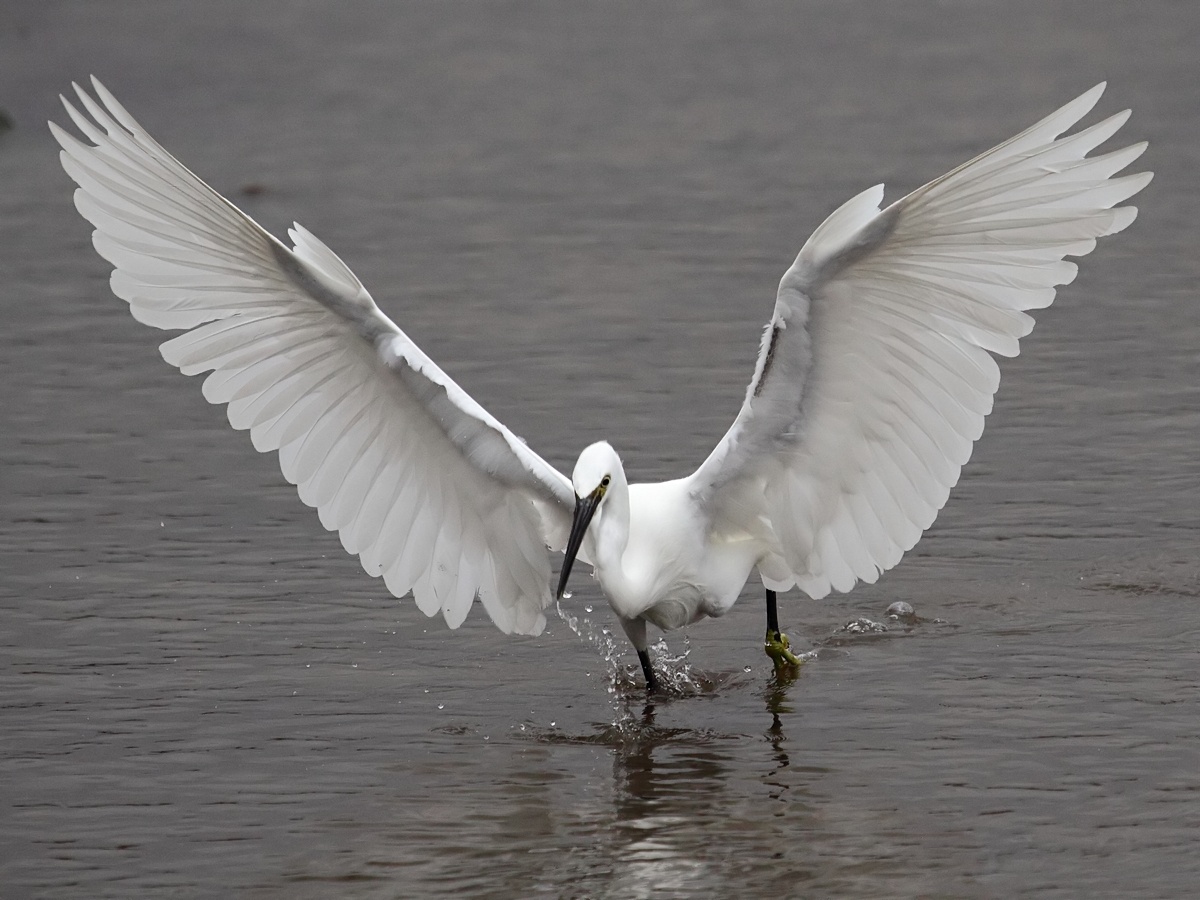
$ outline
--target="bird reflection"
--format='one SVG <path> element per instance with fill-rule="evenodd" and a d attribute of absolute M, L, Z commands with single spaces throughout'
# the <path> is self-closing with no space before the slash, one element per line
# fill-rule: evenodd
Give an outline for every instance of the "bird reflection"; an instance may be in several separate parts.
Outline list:
<path fill-rule="evenodd" d="M 628 729 L 628 740 L 616 748 L 613 760 L 614 786 L 614 880 L 610 886 L 613 896 L 687 895 L 696 892 L 714 878 L 708 844 L 702 839 L 705 824 L 719 815 L 730 776 L 731 756 L 720 748 L 721 737 L 691 730 L 663 728 L 656 724 L 656 703 L 650 700 L 644 706 L 639 721 Z"/>
<path fill-rule="evenodd" d="M 659 723 L 660 715 L 679 699 L 648 698 L 638 712 L 631 709 L 613 749 L 613 809 L 612 848 L 615 864 L 609 892 L 613 896 L 685 895 L 711 892 L 728 872 L 726 856 L 731 847 L 713 845 L 708 837 L 719 822 L 727 832 L 731 821 L 741 820 L 740 828 L 749 833 L 777 827 L 780 804 L 797 807 L 790 780 L 782 774 L 791 765 L 784 722 L 793 711 L 787 696 L 796 677 L 774 677 L 761 693 L 770 723 L 762 734 L 771 751 L 762 758 L 760 782 L 766 790 L 765 796 L 746 792 L 745 736 L 721 734 L 687 728 L 671 728 Z"/>
<path fill-rule="evenodd" d="M 796 672 L 777 672 L 764 692 L 766 709 L 772 718 L 772 722 L 766 734 L 772 748 L 776 767 L 763 781 L 771 788 L 770 796 L 773 801 L 786 802 L 789 783 L 781 778 L 779 774 L 790 766 L 790 757 L 785 747 L 786 737 L 781 716 L 794 712 L 788 701 L 788 690 L 796 678 Z"/>
<path fill-rule="evenodd" d="M 786 739 L 783 735 L 783 728 L 780 715 L 794 712 L 792 708 L 787 701 L 788 691 L 802 672 L 801 668 L 787 667 L 782 669 L 777 669 L 764 692 L 764 697 L 767 711 L 772 715 L 772 726 L 767 730 L 769 734 L 781 741 Z"/>

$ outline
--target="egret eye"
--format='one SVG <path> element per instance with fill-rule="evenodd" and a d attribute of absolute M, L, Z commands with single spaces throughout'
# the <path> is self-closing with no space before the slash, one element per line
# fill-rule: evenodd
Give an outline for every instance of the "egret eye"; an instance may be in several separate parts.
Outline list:
<path fill-rule="evenodd" d="M 611 476 L 605 474 L 600 483 L 601 488 L 607 488 L 609 485 L 611 480 Z"/>

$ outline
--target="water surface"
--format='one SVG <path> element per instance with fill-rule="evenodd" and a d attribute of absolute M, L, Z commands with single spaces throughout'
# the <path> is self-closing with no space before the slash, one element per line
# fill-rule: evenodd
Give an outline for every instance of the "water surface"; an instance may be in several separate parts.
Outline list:
<path fill-rule="evenodd" d="M 0 103 L 17 127 L 0 136 L 0 256 L 8 279 L 0 339 L 0 478 L 0 881 L 9 897 L 265 897 L 1190 896 L 1200 876 L 1200 544 L 1198 228 L 1197 13 L 1188 4 L 783 5 L 446 5 L 144 2 L 26 4 L 0 33 Z M 1136 109 L 1128 135 L 1152 140 L 1139 221 L 1101 246 L 1010 362 L 984 438 L 934 529 L 880 584 L 817 602 L 785 598 L 785 627 L 814 658 L 792 684 L 774 683 L 760 649 L 763 610 L 756 585 L 727 617 L 668 639 L 692 687 L 646 705 L 624 647 L 620 671 L 557 618 L 539 639 L 506 639 L 477 612 L 455 633 L 367 578 L 278 475 L 154 350 L 163 337 L 135 323 L 112 296 L 44 127 L 59 90 L 95 71 L 181 159 L 278 234 L 296 217 L 346 257 L 384 308 L 479 400 L 562 469 L 592 440 L 609 437 L 640 480 L 685 474 L 703 458 L 737 411 L 778 278 L 810 230 L 841 200 L 882 179 L 896 197 L 1019 129 L 1104 77 L 1111 83 L 1101 110 Z M 611 624 L 601 597 L 581 579 L 569 610 L 592 635 Z M 913 604 L 916 622 L 889 621 L 883 611 L 897 599 Z M 846 631 L 861 617 L 887 626 L 885 633 Z"/>

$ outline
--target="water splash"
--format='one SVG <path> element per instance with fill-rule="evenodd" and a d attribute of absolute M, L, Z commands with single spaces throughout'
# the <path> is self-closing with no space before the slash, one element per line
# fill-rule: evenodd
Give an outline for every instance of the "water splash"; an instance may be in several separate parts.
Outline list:
<path fill-rule="evenodd" d="M 644 688 L 639 671 L 628 665 L 626 645 L 614 637 L 612 629 L 567 611 L 557 602 L 556 611 L 559 617 L 575 635 L 593 647 L 604 661 L 607 671 L 607 692 L 614 710 L 614 727 L 622 727 L 640 719 L 630 704 L 639 704 L 645 699 Z M 673 654 L 662 636 L 650 647 L 655 673 L 658 677 L 660 692 L 668 697 L 694 695 L 711 689 L 708 681 L 699 676 L 687 662 L 692 650 L 687 632 L 682 632 L 683 651 Z M 592 609 L 590 604 L 584 608 L 590 613 Z"/>
<path fill-rule="evenodd" d="M 867 634 L 880 634 L 888 632 L 887 626 L 882 623 L 872 620 L 864 616 L 860 616 L 848 622 L 838 630 L 843 633 L 854 635 Z"/>
<path fill-rule="evenodd" d="M 575 635 L 591 645 L 599 651 L 606 664 L 614 670 L 619 663 L 621 654 L 610 628 L 606 627 L 599 628 L 589 619 L 573 615 L 562 608 L 561 603 L 556 602 L 556 611 L 559 617 Z"/>
<path fill-rule="evenodd" d="M 564 610 L 561 603 L 556 602 L 556 611 L 559 617 L 576 636 L 593 647 L 597 651 L 607 667 L 607 692 L 616 712 L 620 716 L 620 706 L 617 695 L 618 685 L 626 674 L 621 663 L 621 653 L 609 627 L 598 627 L 589 619 L 577 616 Z"/>
<path fill-rule="evenodd" d="M 706 690 L 708 683 L 695 672 L 688 661 L 691 651 L 689 634 L 685 630 L 681 635 L 683 646 L 682 653 L 672 654 L 664 637 L 660 638 L 651 648 L 655 671 L 659 678 L 661 686 L 667 693 L 681 696 L 695 694 Z"/>

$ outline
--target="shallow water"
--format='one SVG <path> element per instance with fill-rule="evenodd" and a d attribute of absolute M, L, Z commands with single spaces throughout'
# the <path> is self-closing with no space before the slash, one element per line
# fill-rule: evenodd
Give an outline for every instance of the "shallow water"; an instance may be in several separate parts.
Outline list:
<path fill-rule="evenodd" d="M 0 879 L 5 897 L 260 897 L 1191 896 L 1200 874 L 1200 350 L 1196 83 L 1200 14 L 1186 4 L 855 5 L 641 6 L 433 6 L 132 2 L 26 4 L 0 33 L 0 104 L 17 126 L 0 137 L 0 259 L 8 276 L 0 343 L 0 478 Z M 681 475 L 699 463 L 737 411 L 777 280 L 808 232 L 843 198 L 882 179 L 896 196 L 1012 133 L 1104 77 L 1111 83 L 1101 111 L 1134 107 L 1129 139 L 1151 139 L 1139 222 L 1100 246 L 1005 371 L 995 414 L 946 511 L 899 569 L 849 595 L 781 604 L 786 629 L 811 658 L 793 683 L 775 683 L 761 651 L 762 599 L 754 586 L 727 617 L 667 639 L 677 691 L 647 705 L 626 647 L 613 665 L 602 650 L 607 607 L 583 578 L 567 609 L 588 641 L 557 618 L 539 639 L 505 639 L 477 612 L 455 633 L 367 578 L 277 474 L 154 350 L 162 338 L 134 322 L 112 296 L 44 127 L 56 93 L 94 70 L 180 158 L 277 233 L 295 216 L 345 256 L 387 311 L 478 399 L 563 469 L 590 440 L 610 437 L 636 479 Z M 914 620 L 888 619 L 894 600 L 912 604 Z"/>

